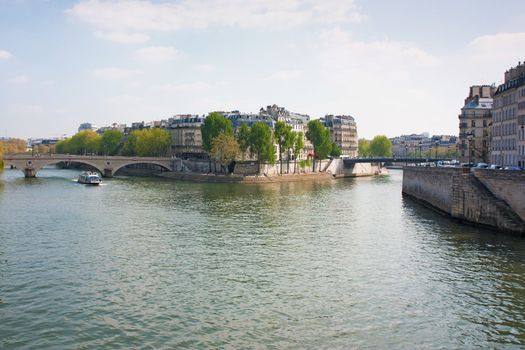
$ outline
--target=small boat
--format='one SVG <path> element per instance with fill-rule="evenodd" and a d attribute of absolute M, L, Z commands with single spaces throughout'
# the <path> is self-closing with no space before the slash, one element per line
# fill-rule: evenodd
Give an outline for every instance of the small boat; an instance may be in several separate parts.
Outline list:
<path fill-rule="evenodd" d="M 100 176 L 97 172 L 86 171 L 88 172 L 83 172 L 79 175 L 78 180 L 78 182 L 82 184 L 95 185 L 99 185 L 102 181 L 102 180 Z"/>

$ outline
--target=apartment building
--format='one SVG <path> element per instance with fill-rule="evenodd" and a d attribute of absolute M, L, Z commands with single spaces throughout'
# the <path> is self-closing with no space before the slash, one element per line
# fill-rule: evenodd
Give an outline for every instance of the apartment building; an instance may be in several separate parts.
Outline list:
<path fill-rule="evenodd" d="M 356 123 L 353 117 L 348 115 L 326 115 L 321 121 L 330 131 L 332 140 L 341 150 L 342 155 L 346 155 L 353 158 L 357 157 L 358 149 L 358 140 Z"/>
<path fill-rule="evenodd" d="M 490 155 L 491 149 L 490 145 L 491 137 L 490 135 L 492 119 L 493 97 L 496 90 L 494 86 L 486 85 L 475 85 L 470 87 L 468 96 L 466 97 L 464 105 L 461 109 L 461 114 L 459 114 L 459 138 L 460 162 L 465 163 L 487 163 L 491 162 Z"/>
<path fill-rule="evenodd" d="M 517 66 L 512 68 L 505 72 L 503 84 L 499 85 L 494 95 L 494 100 L 492 112 L 491 158 L 491 162 L 495 164 L 525 166 L 525 100 L 525 64 L 520 62 Z"/>

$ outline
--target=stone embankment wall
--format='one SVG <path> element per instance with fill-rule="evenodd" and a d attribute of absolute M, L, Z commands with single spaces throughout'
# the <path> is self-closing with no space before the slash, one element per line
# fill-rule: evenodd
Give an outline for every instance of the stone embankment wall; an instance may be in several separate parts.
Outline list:
<path fill-rule="evenodd" d="M 484 169 L 475 169 L 474 173 L 477 179 L 483 183 L 497 198 L 504 201 L 520 216 L 522 220 L 525 220 L 525 172 L 521 171 L 496 171 Z"/>
<path fill-rule="evenodd" d="M 525 235 L 525 224 L 522 207 L 523 203 L 523 192 L 525 188 L 525 176 L 517 172 L 488 170 L 482 171 L 459 168 L 443 168 L 405 167 L 403 174 L 403 193 L 423 201 L 455 218 L 474 223 L 492 227 L 497 229 L 522 235 Z"/>
<path fill-rule="evenodd" d="M 345 168 L 342 159 L 335 159 L 331 160 L 324 160 L 316 162 L 316 171 L 312 171 L 312 165 L 301 168 L 298 161 L 295 167 L 293 160 L 288 164 L 284 160 L 282 174 L 284 175 L 315 174 L 319 174 L 319 169 L 324 173 L 330 174 L 334 177 L 354 177 L 387 174 L 386 170 L 378 164 L 364 163 L 356 163 L 352 168 Z M 281 175 L 280 164 L 279 162 L 273 165 L 268 163 L 261 163 L 260 165 L 255 161 L 236 162 L 234 173 L 235 175 L 244 176 L 254 176 L 258 174 L 265 174 L 269 176 L 277 176 Z M 174 166 L 175 172 L 181 172 L 203 174 L 210 173 L 211 166 L 211 173 L 219 172 L 221 166 L 207 160 L 179 160 L 174 161 Z M 226 173 L 226 169 L 222 170 Z"/>

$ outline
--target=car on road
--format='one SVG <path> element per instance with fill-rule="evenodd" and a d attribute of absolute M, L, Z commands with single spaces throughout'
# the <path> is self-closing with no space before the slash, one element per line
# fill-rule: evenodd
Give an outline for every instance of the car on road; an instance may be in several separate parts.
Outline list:
<path fill-rule="evenodd" d="M 518 170 L 518 171 L 523 169 L 519 168 L 521 167 L 515 166 L 506 166 L 505 165 L 504 170 L 510 170 L 514 171 Z"/>
<path fill-rule="evenodd" d="M 489 169 L 494 170 L 500 170 L 504 168 L 500 165 L 493 164 L 489 166 Z"/>
<path fill-rule="evenodd" d="M 477 163 L 475 167 L 473 168 L 480 169 L 485 169 L 489 168 L 489 164 L 485 163 Z"/>

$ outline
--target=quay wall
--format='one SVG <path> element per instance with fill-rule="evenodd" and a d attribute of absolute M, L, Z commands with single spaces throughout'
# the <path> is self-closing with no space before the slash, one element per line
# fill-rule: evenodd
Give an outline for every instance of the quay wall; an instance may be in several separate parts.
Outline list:
<path fill-rule="evenodd" d="M 504 201 L 520 216 L 522 220 L 525 220 L 525 171 L 496 171 L 485 169 L 473 169 L 474 173 L 477 179 L 483 183 L 497 198 Z"/>
<path fill-rule="evenodd" d="M 415 167 L 404 167 L 402 193 L 422 201 L 454 218 L 467 222 L 477 224 L 520 235 L 525 235 L 525 222 L 522 217 L 523 213 L 519 210 L 521 201 L 518 193 L 523 193 L 525 186 L 525 177 L 519 176 L 518 172 L 488 170 L 480 172 L 464 168 L 439 168 Z M 512 206 L 507 200 L 514 201 Z"/>

